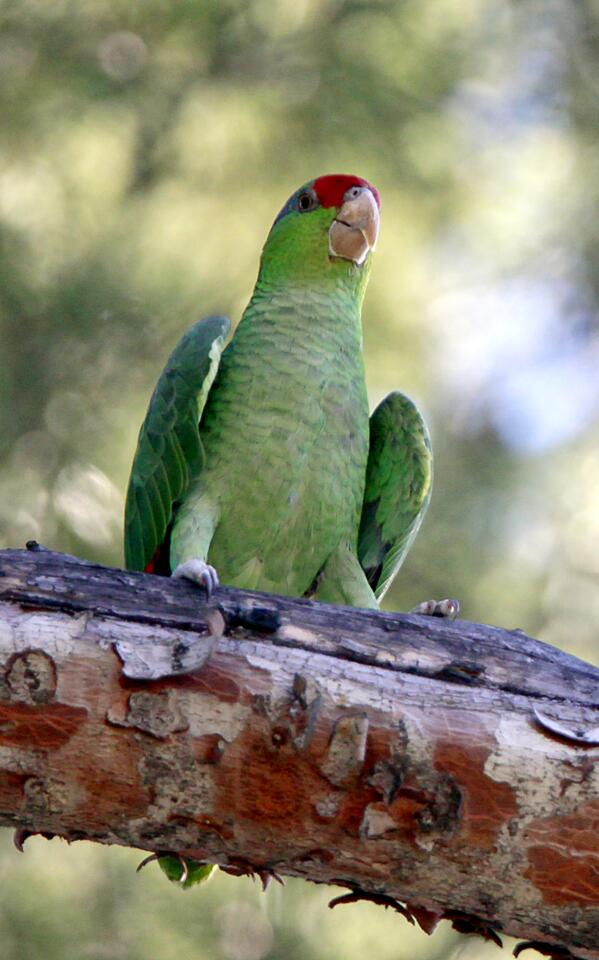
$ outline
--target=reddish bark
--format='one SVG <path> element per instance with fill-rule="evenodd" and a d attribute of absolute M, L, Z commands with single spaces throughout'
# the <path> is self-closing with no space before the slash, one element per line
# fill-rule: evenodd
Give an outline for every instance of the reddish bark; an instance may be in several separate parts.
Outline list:
<path fill-rule="evenodd" d="M 386 905 L 407 902 L 409 913 L 429 932 L 445 916 L 459 929 L 495 939 L 499 930 L 551 945 L 549 955 L 599 959 L 599 786 L 594 763 L 598 749 L 583 734 L 598 725 L 599 671 L 530 639 L 475 624 L 431 622 L 419 617 L 377 614 L 223 590 L 216 595 L 225 619 L 210 612 L 192 585 L 99 568 L 56 555 L 5 552 L 0 560 L 0 823 L 21 829 L 169 851 L 221 864 L 234 872 L 285 873 L 348 886 L 350 900 L 366 896 Z M 538 720 L 545 714 L 557 718 L 563 737 Z"/>

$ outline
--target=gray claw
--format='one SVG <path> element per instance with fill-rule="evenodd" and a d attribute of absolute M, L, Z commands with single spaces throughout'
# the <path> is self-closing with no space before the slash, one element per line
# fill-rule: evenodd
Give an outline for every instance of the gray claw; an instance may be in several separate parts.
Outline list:
<path fill-rule="evenodd" d="M 446 598 L 435 604 L 433 616 L 454 620 L 458 615 L 460 611 L 460 605 L 458 599 Z"/>
<path fill-rule="evenodd" d="M 190 580 L 205 589 L 209 597 L 219 584 L 219 579 L 215 568 L 198 558 L 193 558 L 178 565 L 171 575 L 175 578 L 182 578 Z"/>
<path fill-rule="evenodd" d="M 418 604 L 408 612 L 426 616 L 433 616 L 452 620 L 456 618 L 460 610 L 460 605 L 458 600 L 450 598 L 439 601 L 431 600 L 424 601 Z"/>
<path fill-rule="evenodd" d="M 418 604 L 409 610 L 409 613 L 428 616 L 433 616 L 435 609 L 436 605 L 436 601 L 432 600 L 427 600 L 429 601 L 424 601 Z"/>

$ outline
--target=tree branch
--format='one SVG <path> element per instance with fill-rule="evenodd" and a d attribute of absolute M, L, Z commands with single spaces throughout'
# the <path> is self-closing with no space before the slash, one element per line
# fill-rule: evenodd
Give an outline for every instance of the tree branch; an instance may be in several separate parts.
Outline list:
<path fill-rule="evenodd" d="M 595 761 L 599 755 L 599 670 L 519 632 L 464 622 L 356 610 L 222 588 L 207 605 L 198 589 L 188 583 L 106 568 L 43 550 L 0 552 L 0 823 L 31 831 L 174 852 L 241 870 L 273 871 L 349 887 L 351 896 L 371 895 L 380 902 L 403 903 L 429 933 L 443 916 L 460 929 L 494 937 L 493 930 L 553 945 L 549 954 L 599 960 L 599 790 Z"/>

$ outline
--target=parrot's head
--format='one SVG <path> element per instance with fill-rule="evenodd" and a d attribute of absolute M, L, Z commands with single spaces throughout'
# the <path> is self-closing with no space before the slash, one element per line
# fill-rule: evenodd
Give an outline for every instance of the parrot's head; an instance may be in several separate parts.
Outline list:
<path fill-rule="evenodd" d="M 363 294 L 369 272 L 371 258 L 378 236 L 380 221 L 380 199 L 377 190 L 362 178 L 350 175 L 326 175 L 306 183 L 291 196 L 279 213 L 271 229 L 262 254 L 261 275 L 264 279 L 278 280 L 292 284 L 347 283 Z"/>

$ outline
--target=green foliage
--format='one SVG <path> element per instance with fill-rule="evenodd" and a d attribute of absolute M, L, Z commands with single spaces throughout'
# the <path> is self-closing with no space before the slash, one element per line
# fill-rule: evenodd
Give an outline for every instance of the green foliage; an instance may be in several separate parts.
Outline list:
<path fill-rule="evenodd" d="M 326 172 L 353 172 L 372 180 L 382 195 L 382 232 L 364 308 L 366 365 L 373 408 L 392 389 L 405 390 L 426 414 L 436 457 L 433 496 L 424 525 L 385 605 L 402 609 L 430 596 L 459 596 L 466 617 L 523 629 L 595 660 L 595 624 L 599 615 L 597 393 L 599 277 L 597 99 L 599 79 L 597 4 L 588 0 L 374 0 L 149 0 L 135 4 L 121 0 L 9 0 L 0 5 L 0 360 L 0 544 L 18 546 L 29 538 L 106 563 L 122 563 L 122 507 L 133 450 L 148 399 L 168 353 L 188 325 L 207 313 L 228 313 L 236 324 L 256 277 L 259 251 L 277 210 L 296 185 Z M 136 957 L 320 958 L 448 956 L 455 938 L 445 930 L 430 940 L 368 905 L 325 911 L 329 892 L 297 884 L 259 899 L 248 881 L 222 877 L 184 898 L 154 870 L 134 877 L 135 854 L 33 841 L 24 858 L 6 853 L 0 935 L 6 958 Z M 471 943 L 459 955 L 471 958 L 493 956 L 497 949 Z"/>
<path fill-rule="evenodd" d="M 212 865 L 184 858 L 165 856 L 158 859 L 160 868 L 169 880 L 183 889 L 189 889 L 197 885 L 204 883 L 213 875 L 216 868 Z"/>

